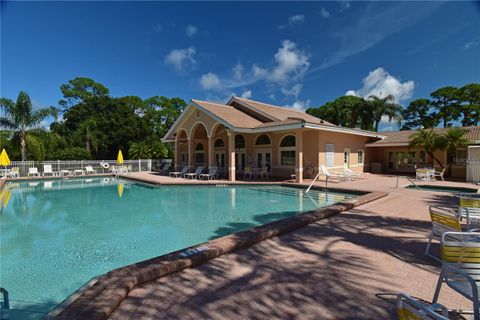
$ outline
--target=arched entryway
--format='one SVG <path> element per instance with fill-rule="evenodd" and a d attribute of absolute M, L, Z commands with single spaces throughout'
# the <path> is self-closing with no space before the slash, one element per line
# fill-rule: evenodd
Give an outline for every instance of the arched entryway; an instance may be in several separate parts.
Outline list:
<path fill-rule="evenodd" d="M 206 166 L 208 163 L 207 151 L 208 143 L 208 135 L 206 126 L 201 122 L 197 122 L 192 128 L 190 142 L 190 146 L 192 151 L 193 151 L 189 162 L 191 166 L 195 167 L 202 166 Z"/>

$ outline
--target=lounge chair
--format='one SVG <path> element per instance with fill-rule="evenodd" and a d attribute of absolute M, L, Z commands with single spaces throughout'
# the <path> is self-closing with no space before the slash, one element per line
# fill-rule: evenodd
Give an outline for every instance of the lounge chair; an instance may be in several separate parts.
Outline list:
<path fill-rule="evenodd" d="M 444 174 L 446 170 L 446 168 L 443 168 L 442 171 L 434 171 L 433 176 L 433 180 L 435 181 L 437 177 L 441 179 L 443 182 L 444 180 Z"/>
<path fill-rule="evenodd" d="M 444 306 L 440 304 L 430 304 L 423 302 L 421 302 L 404 293 L 402 293 L 397 295 L 396 303 L 397 307 L 397 314 L 399 320 L 448 320 L 448 309 Z"/>
<path fill-rule="evenodd" d="M 20 176 L 20 169 L 19 167 L 15 167 L 8 171 L 7 176 L 10 176 L 12 178 L 19 178 Z"/>
<path fill-rule="evenodd" d="M 169 173 L 170 177 L 178 178 L 181 177 L 187 173 L 189 173 L 188 172 L 190 168 L 189 166 L 184 166 L 181 171 L 174 171 Z"/>
<path fill-rule="evenodd" d="M 54 173 L 52 169 L 52 165 L 50 164 L 44 164 L 43 167 L 43 176 L 49 175 L 52 176 L 56 175 L 56 173 Z"/>
<path fill-rule="evenodd" d="M 217 167 L 211 167 L 210 169 L 209 167 L 209 172 L 205 174 L 201 174 L 200 173 L 199 178 L 202 179 L 204 178 L 208 180 L 217 178 Z"/>
<path fill-rule="evenodd" d="M 460 194 L 460 205 L 459 209 L 461 217 L 467 219 L 467 224 L 471 227 L 480 227 L 480 194 Z"/>
<path fill-rule="evenodd" d="M 265 179 L 264 178 L 268 179 L 269 177 L 268 171 L 268 167 L 262 167 L 260 173 L 260 175 L 261 179 Z"/>
<path fill-rule="evenodd" d="M 30 167 L 32 168 L 29 168 L 27 176 L 40 176 L 40 173 L 38 172 L 38 168 L 34 167 Z"/>
<path fill-rule="evenodd" d="M 202 173 L 204 169 L 204 167 L 202 166 L 199 167 L 198 166 L 194 173 L 187 173 L 183 175 L 184 178 L 193 179 L 197 179 Z"/>
<path fill-rule="evenodd" d="M 435 206 L 430 206 L 429 210 L 432 226 L 431 232 L 428 238 L 428 242 L 425 250 L 424 255 L 439 260 L 437 257 L 433 256 L 429 253 L 431 243 L 434 238 L 440 241 L 442 236 L 445 232 L 452 231 L 462 232 L 459 213 L 454 210 L 450 208 Z"/>
<path fill-rule="evenodd" d="M 345 163 L 344 166 L 344 170 L 343 168 L 344 174 L 344 175 L 349 177 L 354 178 L 362 177 L 364 175 L 361 173 L 357 173 L 353 172 L 350 168 L 349 169 Z"/>
<path fill-rule="evenodd" d="M 90 166 L 85 166 L 85 173 L 88 174 L 96 174 L 97 172 L 98 171 L 92 168 L 94 167 Z"/>
<path fill-rule="evenodd" d="M 480 232 L 447 232 L 442 235 L 441 246 L 442 268 L 432 302 L 437 303 L 442 284 L 445 283 L 452 289 L 471 301 L 473 305 L 474 320 L 480 320 L 480 307 L 479 296 L 480 274 Z"/>
<path fill-rule="evenodd" d="M 170 163 L 166 162 L 165 162 L 161 168 L 160 170 L 160 174 L 168 174 L 169 172 Z"/>
<path fill-rule="evenodd" d="M 245 167 L 244 170 L 243 175 L 243 177 L 245 180 L 248 175 L 249 179 L 253 178 L 252 177 L 252 171 L 251 167 Z"/>
<path fill-rule="evenodd" d="M 330 173 L 326 166 L 322 165 L 321 168 L 322 174 L 326 177 L 327 181 L 331 178 L 343 181 L 345 180 L 349 180 L 350 178 L 350 177 L 344 174 L 334 173 Z"/>

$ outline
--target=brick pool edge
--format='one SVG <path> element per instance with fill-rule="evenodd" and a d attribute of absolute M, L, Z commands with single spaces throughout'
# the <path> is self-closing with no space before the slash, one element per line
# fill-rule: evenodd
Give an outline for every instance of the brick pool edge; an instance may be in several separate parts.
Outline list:
<path fill-rule="evenodd" d="M 127 296 L 132 289 L 164 276 L 190 267 L 194 267 L 227 253 L 248 247 L 262 241 L 303 227 L 311 223 L 333 216 L 342 212 L 386 196 L 388 192 L 371 192 L 359 196 L 353 200 L 339 203 L 307 212 L 243 231 L 212 240 L 187 248 L 113 270 L 101 276 L 95 282 L 90 281 L 87 285 L 78 290 L 78 294 L 74 297 L 69 298 L 63 303 L 46 315 L 45 319 L 85 319 L 94 320 L 107 319 L 115 309 Z M 345 193 L 349 190 L 341 190 Z"/>

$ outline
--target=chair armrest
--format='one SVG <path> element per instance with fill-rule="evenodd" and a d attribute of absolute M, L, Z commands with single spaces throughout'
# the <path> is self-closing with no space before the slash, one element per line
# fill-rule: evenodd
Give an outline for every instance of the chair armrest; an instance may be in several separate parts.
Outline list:
<path fill-rule="evenodd" d="M 461 278 L 462 278 L 471 285 L 473 293 L 476 290 L 478 290 L 476 281 L 472 277 L 461 270 L 448 265 L 443 264 L 442 268 L 443 268 L 444 273 L 445 281 L 448 285 L 449 281 L 450 276 L 451 277 L 458 281 L 460 277 Z"/>

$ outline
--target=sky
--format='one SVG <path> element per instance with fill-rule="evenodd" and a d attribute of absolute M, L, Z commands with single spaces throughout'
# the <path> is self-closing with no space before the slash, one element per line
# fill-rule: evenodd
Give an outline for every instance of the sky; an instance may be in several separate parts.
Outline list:
<path fill-rule="evenodd" d="M 80 1 L 76 2 L 21 2 L 1 1 L 0 96 L 15 99 L 22 89 L 31 96 L 35 108 L 57 105 L 61 97 L 60 86 L 78 76 L 91 78 L 109 88 L 112 96 L 136 95 L 145 98 L 157 95 L 224 102 L 234 95 L 301 110 L 319 106 L 344 94 L 363 96 L 393 94 L 399 103 L 406 106 L 412 99 L 426 97 L 437 88 L 448 85 L 459 86 L 480 81 L 480 2 L 456 1 L 449 2 L 431 1 L 424 2 L 402 1 L 371 2 L 357 1 L 291 2 L 113 2 Z M 396 124 L 382 122 L 381 130 L 395 130 Z"/>

